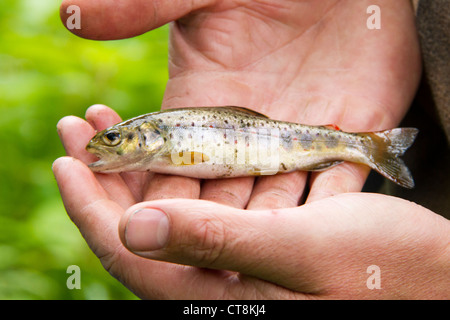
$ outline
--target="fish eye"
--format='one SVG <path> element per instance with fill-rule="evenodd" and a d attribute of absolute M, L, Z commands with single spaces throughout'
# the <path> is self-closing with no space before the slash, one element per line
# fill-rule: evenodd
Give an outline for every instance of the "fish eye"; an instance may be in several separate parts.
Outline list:
<path fill-rule="evenodd" d="M 104 142 L 108 145 L 113 146 L 118 145 L 121 140 L 121 135 L 119 131 L 115 130 L 111 130 L 106 132 L 103 137 Z"/>

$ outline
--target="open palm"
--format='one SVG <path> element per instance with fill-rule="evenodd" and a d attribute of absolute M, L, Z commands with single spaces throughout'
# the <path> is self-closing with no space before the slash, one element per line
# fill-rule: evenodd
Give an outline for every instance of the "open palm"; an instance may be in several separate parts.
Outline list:
<path fill-rule="evenodd" d="M 122 1 L 118 4 L 101 1 L 72 0 L 62 4 L 63 21 L 66 6 L 76 4 L 81 7 L 84 28 L 76 31 L 83 37 L 97 39 L 112 39 L 128 37 L 143 33 L 172 20 L 170 37 L 169 78 L 162 107 L 238 105 L 247 107 L 265 114 L 271 118 L 309 124 L 335 124 L 347 131 L 370 131 L 390 128 L 398 124 L 410 104 L 420 77 L 420 59 L 412 9 L 408 1 L 382 1 L 382 29 L 370 31 L 366 26 L 368 1 L 331 0 L 327 1 L 235 1 L 231 0 L 179 1 Z M 361 190 L 368 172 L 365 166 L 346 163 L 319 174 L 313 174 L 308 194 L 304 195 L 308 173 L 300 172 L 260 178 L 242 178 L 201 181 L 189 178 L 156 174 L 132 173 L 108 175 L 93 174 L 79 162 L 66 159 L 55 163 L 55 172 L 67 210 L 107 269 L 119 259 L 130 262 L 139 259 L 138 265 L 155 270 L 178 270 L 180 278 L 187 273 L 194 273 L 211 281 L 217 275 L 201 270 L 181 267 L 153 261 L 143 261 L 125 250 L 117 236 L 117 226 L 121 213 L 136 202 L 166 198 L 201 198 L 240 208 L 255 209 L 293 207 L 304 201 L 310 202 L 338 193 Z M 58 125 L 62 141 L 69 155 L 88 163 L 94 160 L 83 148 L 96 131 L 118 122 L 120 118 L 109 108 L 97 106 L 88 110 L 86 117 L 89 123 L 74 117 L 64 118 Z M 89 225 L 83 220 L 98 215 Z M 123 274 L 115 268 L 112 272 L 123 279 Z M 63 173 L 62 166 L 70 166 L 70 172 Z M 96 14 L 101 7 L 102 15 Z"/>

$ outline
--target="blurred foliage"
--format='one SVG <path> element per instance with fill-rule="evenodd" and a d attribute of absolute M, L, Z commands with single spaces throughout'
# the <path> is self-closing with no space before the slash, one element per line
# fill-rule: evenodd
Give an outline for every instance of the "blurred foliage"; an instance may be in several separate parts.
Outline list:
<path fill-rule="evenodd" d="M 83 117 L 87 107 L 93 104 L 100 103 L 108 105 L 117 111 L 124 119 L 159 109 L 167 77 L 167 44 L 168 28 L 164 27 L 141 36 L 126 40 L 101 42 L 82 39 L 73 35 L 63 27 L 59 17 L 59 2 L 50 0 L 1 0 L 0 5 L 0 140 L 2 144 L 0 171 L 0 299 L 127 299 L 136 297 L 107 273 L 85 243 L 75 226 L 66 215 L 51 169 L 52 162 L 64 153 L 56 132 L 56 125 L 59 119 L 70 114 Z M 81 290 L 69 290 L 66 286 L 68 265 L 78 265 L 81 269 Z"/>

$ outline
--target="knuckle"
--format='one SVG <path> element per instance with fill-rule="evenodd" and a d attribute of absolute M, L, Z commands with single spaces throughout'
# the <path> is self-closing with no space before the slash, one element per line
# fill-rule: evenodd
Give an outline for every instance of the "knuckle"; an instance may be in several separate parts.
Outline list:
<path fill-rule="evenodd" d="M 189 231 L 191 232 L 190 248 L 197 265 L 205 267 L 212 266 L 223 256 L 226 250 L 227 238 L 226 228 L 223 222 L 218 219 L 212 219 L 209 217 L 202 217 L 194 220 L 189 227 Z"/>

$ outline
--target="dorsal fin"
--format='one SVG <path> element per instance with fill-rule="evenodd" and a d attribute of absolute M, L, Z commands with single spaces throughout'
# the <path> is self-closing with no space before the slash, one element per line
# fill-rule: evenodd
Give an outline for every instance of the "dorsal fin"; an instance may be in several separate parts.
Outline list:
<path fill-rule="evenodd" d="M 245 107 L 233 106 L 225 106 L 220 108 L 228 108 L 245 113 L 249 114 L 250 115 L 257 116 L 265 118 L 269 118 L 269 117 L 263 114 Z"/>

